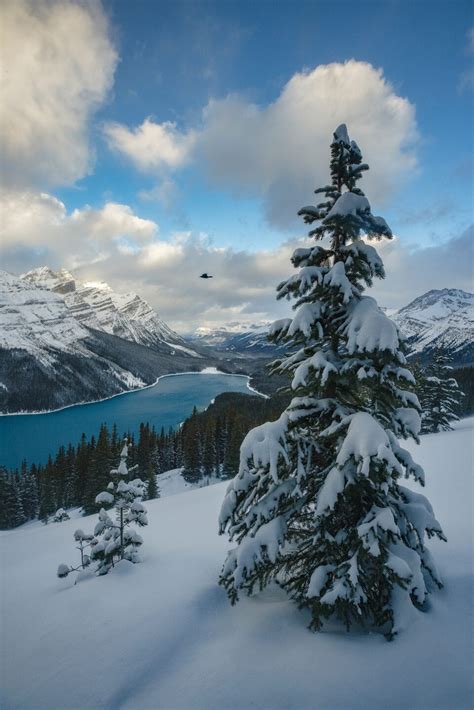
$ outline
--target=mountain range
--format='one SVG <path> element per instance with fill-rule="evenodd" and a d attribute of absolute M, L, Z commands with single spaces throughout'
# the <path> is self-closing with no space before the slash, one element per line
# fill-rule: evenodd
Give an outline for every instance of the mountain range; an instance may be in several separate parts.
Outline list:
<path fill-rule="evenodd" d="M 114 292 L 106 282 L 80 282 L 69 272 L 63 269 L 56 273 L 47 267 L 40 267 L 24 274 L 20 277 L 27 282 L 61 295 L 72 316 L 83 325 L 149 347 L 162 347 L 164 343 L 174 347 L 186 347 L 183 338 L 170 328 L 146 301 L 134 292 L 122 294 Z"/>
<path fill-rule="evenodd" d="M 456 366 L 474 362 L 474 294 L 457 289 L 446 289 L 428 291 L 391 315 L 404 338 L 411 358 L 416 357 L 422 362 L 428 362 L 435 352 L 441 350 Z M 272 355 L 284 349 L 267 342 L 268 325 L 261 326 L 245 330 L 245 327 L 234 324 L 232 330 L 220 329 L 214 332 L 203 332 L 199 329 L 194 336 L 195 340 L 203 344 L 213 345 L 223 351 L 264 355 Z"/>
<path fill-rule="evenodd" d="M 222 369 L 256 373 L 264 360 L 284 350 L 267 341 L 268 324 L 251 327 L 237 324 L 211 331 L 201 328 L 188 340 L 171 329 L 148 303 L 136 293 L 119 294 L 103 282 L 81 282 L 67 270 L 54 271 L 43 266 L 19 276 L 0 271 L 0 410 L 4 412 L 44 411 L 79 402 L 91 401 L 150 384 L 160 375 L 174 372 L 195 371 L 220 364 Z M 410 355 L 426 362 L 440 349 L 456 366 L 474 361 L 474 294 L 454 289 L 431 290 L 391 315 L 406 340 Z"/>
<path fill-rule="evenodd" d="M 152 383 L 160 375 L 172 372 L 199 370 L 215 362 L 204 352 L 187 346 L 182 338 L 165 324 L 148 303 L 135 294 L 117 294 L 105 284 L 78 283 L 68 271 L 55 272 L 43 267 L 20 277 L 0 270 L 0 408 L 2 412 L 41 411 L 59 408 L 73 403 L 96 400 Z"/>
<path fill-rule="evenodd" d="M 404 336 L 411 357 L 417 357 L 423 362 L 429 361 L 436 351 L 442 351 L 454 365 L 468 364 L 474 362 L 474 294 L 462 290 L 445 288 L 440 290 L 432 290 L 418 297 L 391 316 Z"/>

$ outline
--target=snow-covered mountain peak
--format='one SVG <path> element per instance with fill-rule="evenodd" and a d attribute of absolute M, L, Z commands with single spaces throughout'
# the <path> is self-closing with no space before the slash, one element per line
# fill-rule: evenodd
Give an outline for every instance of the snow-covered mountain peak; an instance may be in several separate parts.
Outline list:
<path fill-rule="evenodd" d="M 21 275 L 21 278 L 29 282 L 46 289 L 65 294 L 75 291 L 75 278 L 70 272 L 65 269 L 61 269 L 56 272 L 46 266 L 39 267 Z"/>
<path fill-rule="evenodd" d="M 85 326 L 117 336 L 127 340 L 151 347 L 156 347 L 164 344 L 180 345 L 184 343 L 183 339 L 164 322 L 148 302 L 135 293 L 117 293 L 105 281 L 93 281 L 81 282 L 65 269 L 56 272 L 47 267 L 40 267 L 21 276 L 24 280 L 63 295 L 66 304 L 76 319 Z"/>
<path fill-rule="evenodd" d="M 61 295 L 12 274 L 0 271 L 0 347 L 8 350 L 21 349 L 33 354 L 42 362 L 49 362 L 51 358 L 50 350 L 68 350 L 71 346 L 89 335 L 88 331 L 73 317 Z"/>
<path fill-rule="evenodd" d="M 445 288 L 437 290 L 431 290 L 415 299 L 410 303 L 395 313 L 392 317 L 406 339 L 411 353 L 428 359 L 435 350 L 441 350 L 456 363 L 469 362 L 474 359 L 474 294 L 458 289 Z"/>
<path fill-rule="evenodd" d="M 418 297 L 406 306 L 399 310 L 396 315 L 408 314 L 412 317 L 418 317 L 424 322 L 429 322 L 445 318 L 450 315 L 459 316 L 460 314 L 470 322 L 474 321 L 474 294 L 469 293 L 459 289 L 446 289 L 432 290 Z"/>

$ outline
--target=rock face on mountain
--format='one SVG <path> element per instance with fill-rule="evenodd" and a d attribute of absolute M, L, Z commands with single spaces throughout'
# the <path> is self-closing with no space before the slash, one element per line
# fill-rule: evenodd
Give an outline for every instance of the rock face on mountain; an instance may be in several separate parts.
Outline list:
<path fill-rule="evenodd" d="M 79 323 L 70 312 L 62 297 L 56 293 L 40 288 L 4 271 L 0 271 L 0 348 L 10 350 L 21 349 L 35 356 L 38 360 L 46 365 L 51 362 L 50 349 L 61 351 L 68 351 L 74 346 L 81 347 L 81 341 L 89 336 L 89 331 Z"/>
<path fill-rule="evenodd" d="M 74 317 L 84 325 L 148 347 L 154 348 L 165 343 L 183 347 L 185 344 L 183 339 L 167 325 L 147 302 L 135 293 L 120 294 L 113 291 L 106 282 L 80 282 L 69 272 L 63 269 L 56 273 L 47 267 L 41 267 L 23 274 L 21 278 L 28 282 L 61 294 Z"/>
<path fill-rule="evenodd" d="M 455 364 L 466 364 L 474 361 L 474 294 L 457 289 L 442 289 L 430 291 L 417 298 L 391 316 L 405 337 L 410 355 L 418 357 L 423 361 L 429 361 L 436 351 L 441 351 Z"/>
<path fill-rule="evenodd" d="M 143 300 L 113 295 L 118 304 L 115 317 L 110 306 L 100 312 L 96 304 L 91 305 L 86 298 L 76 299 L 77 287 L 73 277 L 65 271 L 50 275 L 43 271 L 48 288 L 39 286 L 40 279 L 18 277 L 0 270 L 0 412 L 43 411 L 77 403 L 100 399 L 154 382 L 159 375 L 175 372 L 198 370 L 215 363 L 181 344 L 182 340 L 165 325 Z M 149 326 L 151 347 L 138 341 L 146 341 Z M 115 336 L 114 332 L 126 332 L 127 338 Z M 163 339 L 158 339 L 158 324 L 160 326 Z M 180 342 L 173 342 L 170 337 L 176 337 Z M 144 314 L 142 322 L 138 314 Z"/>

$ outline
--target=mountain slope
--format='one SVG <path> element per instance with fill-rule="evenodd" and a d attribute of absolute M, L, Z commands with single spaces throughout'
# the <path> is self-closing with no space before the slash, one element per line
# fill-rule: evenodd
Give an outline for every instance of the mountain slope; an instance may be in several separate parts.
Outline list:
<path fill-rule="evenodd" d="M 234 324 L 233 328 L 223 328 L 212 330 L 198 328 L 191 337 L 192 343 L 197 342 L 201 344 L 213 347 L 222 352 L 233 352 L 243 354 L 265 356 L 263 355 L 271 356 L 284 350 L 284 346 L 274 344 L 269 342 L 267 337 L 270 324 L 250 326 L 241 324 L 240 325 Z"/>
<path fill-rule="evenodd" d="M 74 316 L 74 310 L 69 308 L 61 293 L 38 287 L 31 281 L 0 271 L 0 410 L 4 412 L 41 411 L 58 408 L 75 403 L 97 400 L 154 382 L 159 375 L 175 372 L 194 371 L 215 363 L 178 344 L 156 341 L 153 348 L 88 327 Z"/>
<path fill-rule="evenodd" d="M 230 542 L 217 535 L 216 521 L 227 483 L 145 503 L 150 524 L 139 531 L 144 540 L 142 564 L 120 563 L 107 577 L 85 579 L 74 586 L 74 575 L 62 580 L 54 578 L 58 564 L 78 561 L 72 533 L 78 528 L 91 532 L 98 516 L 3 532 L 0 537 L 5 581 L 3 588 L 3 665 L 3 707 L 29 710 L 100 708 L 191 710 L 284 710 L 375 710 L 402 709 L 466 710 L 472 707 L 472 637 L 469 619 L 472 612 L 472 568 L 470 443 L 474 419 L 456 424 L 456 431 L 422 437 L 420 446 L 408 445 L 427 473 L 427 494 L 450 542 L 428 542 L 443 576 L 445 587 L 432 595 L 427 613 L 413 611 L 412 625 L 390 644 L 377 634 L 348 633 L 331 623 L 323 634 L 313 634 L 307 630 L 308 618 L 275 587 L 231 607 L 217 579 Z"/>
<path fill-rule="evenodd" d="M 404 336 L 411 355 L 415 355 L 425 361 L 431 359 L 435 351 L 440 350 L 456 364 L 462 364 L 474 361 L 474 294 L 457 289 L 443 289 L 430 291 L 417 298 L 391 316 Z"/>
<path fill-rule="evenodd" d="M 147 302 L 135 293 L 120 294 L 113 291 L 106 282 L 80 282 L 69 272 L 63 269 L 56 273 L 47 267 L 41 267 L 21 275 L 24 280 L 62 295 L 66 304 L 76 319 L 85 326 L 108 333 L 139 344 L 154 348 L 166 343 L 183 347 L 185 344 L 183 339 L 167 325 Z"/>
<path fill-rule="evenodd" d="M 397 325 L 406 340 L 410 356 L 417 356 L 423 361 L 429 361 L 436 350 L 441 350 L 457 365 L 474 362 L 474 294 L 456 289 L 440 289 L 427 292 L 390 316 Z M 195 340 L 213 345 L 219 350 L 245 354 L 274 355 L 284 350 L 285 346 L 276 346 L 267 340 L 268 325 L 245 330 L 241 328 L 235 332 L 223 329 L 213 332 L 197 332 L 194 336 Z"/>
<path fill-rule="evenodd" d="M 51 363 L 52 356 L 48 351 L 68 351 L 75 346 L 81 347 L 81 341 L 90 334 L 73 316 L 60 296 L 45 289 L 38 289 L 32 284 L 23 281 L 17 277 L 4 271 L 0 271 L 0 348 L 9 350 L 21 349 L 31 354 L 44 364 Z"/>

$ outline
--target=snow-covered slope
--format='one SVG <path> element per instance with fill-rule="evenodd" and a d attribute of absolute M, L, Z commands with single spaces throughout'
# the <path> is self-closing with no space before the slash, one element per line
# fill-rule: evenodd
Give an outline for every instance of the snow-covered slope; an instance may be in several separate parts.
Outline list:
<path fill-rule="evenodd" d="M 72 534 L 77 527 L 90 531 L 97 516 L 29 529 L 21 528 L 1 534 L 3 634 L 3 708 L 22 710 L 69 710 L 80 708 L 102 708 L 188 710 L 402 710 L 469 710 L 472 706 L 472 483 L 470 446 L 474 419 L 459 422 L 455 431 L 422 437 L 421 447 L 411 446 L 427 473 L 427 492 L 449 541 L 429 543 L 446 584 L 443 590 L 433 593 L 427 613 L 416 612 L 411 627 L 390 644 L 378 635 L 346 634 L 340 627 L 331 627 L 323 634 L 313 634 L 305 628 L 309 620 L 275 588 L 230 607 L 224 591 L 215 584 L 229 543 L 217 534 L 217 517 L 226 487 L 226 483 L 146 503 L 150 525 L 140 531 L 144 539 L 143 564 L 120 563 L 107 577 L 86 579 L 74 586 L 73 576 L 61 581 L 54 576 L 59 563 L 76 560 Z"/>
<path fill-rule="evenodd" d="M 120 294 L 113 291 L 106 282 L 80 282 L 69 272 L 63 269 L 56 273 L 47 267 L 41 267 L 21 275 L 24 280 L 59 293 L 76 319 L 84 325 L 149 347 L 161 346 L 165 343 L 184 346 L 184 340 L 167 325 L 147 302 L 135 293 Z"/>
<path fill-rule="evenodd" d="M 411 354 L 416 355 L 425 360 L 430 359 L 436 350 L 440 350 L 456 363 L 465 363 L 474 361 L 474 294 L 456 289 L 430 290 L 391 316 L 405 337 Z"/>
<path fill-rule="evenodd" d="M 9 349 L 22 349 L 33 355 L 44 364 L 50 363 L 55 351 L 71 351 L 77 347 L 81 348 L 83 339 L 89 336 L 89 331 L 80 324 L 70 312 L 61 296 L 43 288 L 38 288 L 33 284 L 24 281 L 18 277 L 0 270 L 0 348 Z"/>

